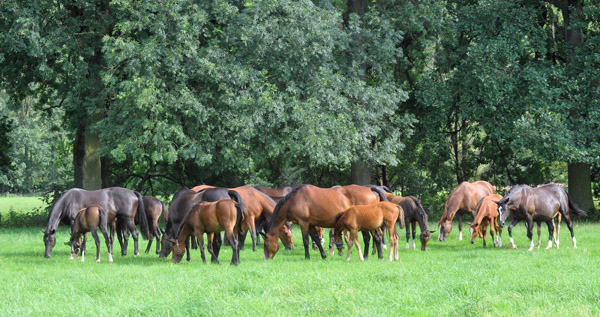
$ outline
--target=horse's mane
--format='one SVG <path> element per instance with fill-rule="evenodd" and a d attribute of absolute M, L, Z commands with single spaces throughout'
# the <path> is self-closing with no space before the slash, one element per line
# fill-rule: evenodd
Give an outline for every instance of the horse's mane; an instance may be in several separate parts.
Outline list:
<path fill-rule="evenodd" d="M 424 221 L 427 222 L 428 220 L 428 216 L 423 207 L 420 199 L 414 196 L 408 196 L 408 198 L 412 199 L 415 204 L 417 207 L 417 212 L 422 216 Z"/>
<path fill-rule="evenodd" d="M 512 186 L 504 196 L 500 202 L 502 203 L 506 203 L 510 198 L 509 196 L 520 190 L 524 189 L 531 188 L 529 185 L 519 184 L 520 185 L 516 185 Z"/>
<path fill-rule="evenodd" d="M 298 187 L 289 193 L 280 200 L 277 203 L 274 209 L 273 213 L 266 229 L 267 233 L 269 231 L 272 226 L 279 211 L 284 204 L 290 199 L 302 188 L 306 187 L 308 185 L 306 184 L 305 184 Z"/>

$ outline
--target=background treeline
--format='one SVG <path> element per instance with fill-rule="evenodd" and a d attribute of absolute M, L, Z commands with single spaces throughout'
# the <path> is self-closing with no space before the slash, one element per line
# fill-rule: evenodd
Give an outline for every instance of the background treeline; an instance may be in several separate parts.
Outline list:
<path fill-rule="evenodd" d="M 587 210 L 593 209 L 592 187 L 600 184 L 600 2 L 588 0 L 503 1 L 489 0 L 453 1 L 280 0 L 206 1 L 167 0 L 161 1 L 100 0 L 48 1 L 3 1 L 0 6 L 0 166 L 0 191 L 22 193 L 57 193 L 74 186 L 88 188 L 123 186 L 156 195 L 169 195 L 182 186 L 259 184 L 271 186 L 311 183 L 323 186 L 352 183 L 380 183 L 406 194 L 419 195 L 437 214 L 449 190 L 464 180 L 485 179 L 500 187 L 520 183 L 566 182 L 572 197 Z"/>

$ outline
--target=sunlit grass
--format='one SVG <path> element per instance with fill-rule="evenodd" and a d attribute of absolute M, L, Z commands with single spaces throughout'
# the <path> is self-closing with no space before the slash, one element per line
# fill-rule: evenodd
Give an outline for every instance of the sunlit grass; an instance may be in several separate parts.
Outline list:
<path fill-rule="evenodd" d="M 121 258 L 119 246 L 115 246 L 115 264 L 108 264 L 105 245 L 101 245 L 102 263 L 95 264 L 95 246 L 90 236 L 85 263 L 69 259 L 69 248 L 62 243 L 68 239 L 68 227 L 60 227 L 56 247 L 50 259 L 43 258 L 42 235 L 37 228 L 0 228 L 0 297 L 6 299 L 0 307 L 0 315 L 48 314 L 121 315 L 255 315 L 358 314 L 379 315 L 541 315 L 600 315 L 600 239 L 597 234 L 600 225 L 585 223 L 575 226 L 579 249 L 573 249 L 566 225 L 561 231 L 561 249 L 527 251 L 528 244 L 523 224 L 513 230 L 518 250 L 482 248 L 480 239 L 472 246 L 467 240 L 459 241 L 454 230 L 445 244 L 432 240 L 427 252 L 401 249 L 400 261 L 391 263 L 371 256 L 364 264 L 359 261 L 355 249 L 351 261 L 336 255 L 322 261 L 317 251 L 311 251 L 311 260 L 305 260 L 300 235 L 296 227 L 294 234 L 296 248 L 292 251 L 280 250 L 272 261 L 262 260 L 262 246 L 259 252 L 252 252 L 248 239 L 238 267 L 230 266 L 231 248 L 223 247 L 220 258 L 221 265 L 201 264 L 199 251 L 193 249 L 192 260 L 175 265 L 152 254 L 143 254 L 134 259 L 131 242 L 128 256 Z M 145 250 L 146 240 L 139 247 Z M 402 230 L 400 245 L 404 246 Z M 504 246 L 509 243 L 505 233 Z"/>

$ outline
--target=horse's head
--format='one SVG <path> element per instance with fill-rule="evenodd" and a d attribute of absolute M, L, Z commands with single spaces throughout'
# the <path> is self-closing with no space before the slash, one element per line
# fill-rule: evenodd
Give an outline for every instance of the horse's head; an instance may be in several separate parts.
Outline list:
<path fill-rule="evenodd" d="M 451 220 L 444 220 L 439 223 L 439 231 L 438 240 L 441 241 L 446 241 L 448 236 L 452 229 L 452 224 Z"/>
<path fill-rule="evenodd" d="M 51 252 L 56 243 L 56 239 L 55 235 L 56 231 L 55 229 L 50 230 L 46 230 L 42 229 L 41 230 L 44 234 L 43 241 L 44 239 L 45 248 L 45 252 L 44 256 L 47 258 L 50 258 Z"/>
<path fill-rule="evenodd" d="M 69 243 L 71 247 L 71 259 L 76 258 L 81 247 L 81 235 L 79 234 L 72 234 Z"/>
<path fill-rule="evenodd" d="M 185 255 L 186 249 L 184 242 L 180 244 L 177 240 L 173 239 L 169 239 L 169 240 L 171 244 L 171 251 L 173 252 L 172 259 L 172 263 L 176 264 L 180 262 L 182 260 L 184 253 Z"/>
<path fill-rule="evenodd" d="M 161 249 L 159 255 L 160 258 L 164 258 L 166 259 L 171 252 L 171 251 L 173 244 L 171 241 L 172 240 L 169 236 L 168 238 L 166 233 L 162 235 L 161 240 Z"/>
<path fill-rule="evenodd" d="M 510 198 L 505 196 L 504 198 L 499 201 L 492 201 L 498 205 L 498 224 L 502 229 L 505 225 L 506 220 L 510 214 L 512 208 L 513 209 L 517 207 L 511 207 L 510 204 Z"/>
<path fill-rule="evenodd" d="M 477 236 L 478 234 L 479 236 L 480 227 L 480 223 L 471 223 L 467 222 L 467 223 L 470 227 L 469 229 L 471 236 L 471 238 L 470 243 L 473 244 Z"/>
<path fill-rule="evenodd" d="M 421 232 L 420 237 L 421 245 L 421 249 L 422 251 L 426 251 L 428 242 L 430 239 L 431 233 L 433 233 L 436 231 L 425 230 Z"/>
<path fill-rule="evenodd" d="M 278 239 L 277 235 L 265 234 L 261 232 L 262 237 L 263 235 L 264 241 L 264 253 L 263 258 L 267 260 L 272 259 L 278 251 L 279 247 Z"/>
<path fill-rule="evenodd" d="M 292 250 L 294 247 L 293 243 L 291 226 L 287 223 L 286 223 L 280 233 L 280 238 L 286 250 Z"/>

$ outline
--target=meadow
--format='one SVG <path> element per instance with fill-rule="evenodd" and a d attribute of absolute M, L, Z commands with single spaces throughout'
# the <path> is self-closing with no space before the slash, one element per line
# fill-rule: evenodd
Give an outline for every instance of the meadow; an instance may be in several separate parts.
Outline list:
<path fill-rule="evenodd" d="M 598 235 L 600 224 L 577 221 L 575 227 L 579 248 L 573 250 L 566 224 L 561 227 L 561 249 L 528 251 L 524 224 L 519 224 L 513 232 L 518 250 L 507 249 L 508 233 L 503 234 L 504 248 L 493 249 L 489 240 L 487 249 L 483 249 L 481 238 L 471 245 L 467 239 L 459 241 L 456 226 L 445 244 L 432 239 L 426 252 L 404 249 L 404 230 L 401 230 L 400 262 L 389 262 L 372 256 L 362 264 L 354 250 L 351 262 L 335 254 L 322 261 L 317 251 L 312 251 L 310 260 L 305 260 L 299 231 L 294 227 L 295 250 L 289 251 L 281 249 L 272 261 L 262 260 L 262 245 L 257 252 L 252 252 L 249 239 L 241 253 L 241 264 L 237 267 L 229 265 L 232 250 L 226 246 L 221 250 L 220 265 L 202 264 L 199 250 L 193 250 L 191 261 L 174 264 L 153 254 L 143 254 L 134 259 L 132 242 L 129 247 L 129 255 L 121 257 L 119 245 L 115 246 L 115 263 L 108 264 L 105 244 L 101 245 L 101 264 L 94 263 L 95 246 L 90 236 L 85 262 L 69 259 L 69 247 L 63 244 L 69 238 L 69 228 L 60 226 L 51 259 L 44 258 L 42 234 L 37 227 L 0 227 L 0 315 L 218 315 L 331 315 L 335 314 L 364 315 L 575 315 L 579 316 L 600 315 L 600 239 Z M 142 241 L 139 248 L 144 251 L 147 241 Z"/>

